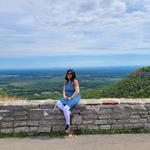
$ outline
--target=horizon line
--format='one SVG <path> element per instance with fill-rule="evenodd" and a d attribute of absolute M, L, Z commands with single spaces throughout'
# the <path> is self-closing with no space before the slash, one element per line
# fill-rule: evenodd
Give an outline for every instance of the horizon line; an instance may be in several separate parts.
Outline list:
<path fill-rule="evenodd" d="M 150 65 L 124 65 L 120 66 L 119 65 L 115 66 L 88 66 L 90 67 L 87 66 L 83 67 L 85 66 L 73 67 L 53 67 L 49 68 L 51 67 L 47 68 L 42 67 L 44 68 L 36 68 L 38 67 L 30 68 L 4 68 L 6 69 L 2 68 L 2 70 L 0 67 L 0 71 L 7 70 L 5 71 L 10 70 L 53 70 L 57 69 L 55 70 L 62 69 L 89 69 L 87 68 L 91 69 L 94 68 L 92 69 L 101 68 L 111 68 L 126 67 L 134 67 L 135 68 L 146 67 L 150 66 Z"/>

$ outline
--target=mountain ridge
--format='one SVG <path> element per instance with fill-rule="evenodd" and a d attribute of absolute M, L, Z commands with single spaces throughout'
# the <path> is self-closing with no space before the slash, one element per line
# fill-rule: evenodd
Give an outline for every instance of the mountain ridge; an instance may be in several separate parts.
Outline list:
<path fill-rule="evenodd" d="M 113 85 L 102 90 L 101 96 L 104 97 L 108 97 L 115 98 L 113 97 L 124 98 L 150 98 L 150 66 L 146 67 L 144 67 L 135 71 L 131 73 L 125 78 L 120 81 L 114 85 Z"/>

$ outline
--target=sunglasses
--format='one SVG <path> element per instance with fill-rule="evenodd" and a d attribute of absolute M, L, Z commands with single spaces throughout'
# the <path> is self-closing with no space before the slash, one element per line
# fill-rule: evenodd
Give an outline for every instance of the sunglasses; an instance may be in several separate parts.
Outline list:
<path fill-rule="evenodd" d="M 73 74 L 71 73 L 66 73 L 71 75 Z"/>

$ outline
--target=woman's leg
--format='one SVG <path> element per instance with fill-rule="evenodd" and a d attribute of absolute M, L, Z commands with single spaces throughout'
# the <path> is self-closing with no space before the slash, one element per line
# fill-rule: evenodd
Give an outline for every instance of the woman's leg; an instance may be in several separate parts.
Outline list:
<path fill-rule="evenodd" d="M 64 106 L 62 102 L 61 101 L 57 101 L 56 105 L 59 109 L 63 111 Z"/>
<path fill-rule="evenodd" d="M 78 104 L 81 98 L 79 94 L 78 96 L 71 100 L 68 106 L 71 108 Z"/>
<path fill-rule="evenodd" d="M 65 133 L 69 133 L 70 131 L 70 107 L 67 105 L 65 105 L 63 109 L 64 114 L 66 122 L 66 124 Z"/>
<path fill-rule="evenodd" d="M 66 122 L 66 124 L 70 126 L 70 107 L 66 105 L 65 105 L 63 109 L 64 114 Z"/>

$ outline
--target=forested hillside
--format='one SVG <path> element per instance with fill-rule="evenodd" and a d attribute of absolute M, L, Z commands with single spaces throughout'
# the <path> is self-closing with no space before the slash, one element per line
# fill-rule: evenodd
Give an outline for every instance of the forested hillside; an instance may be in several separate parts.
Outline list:
<path fill-rule="evenodd" d="M 100 92 L 100 97 L 115 97 L 122 98 L 120 97 L 129 98 L 150 98 L 150 65 L 149 67 L 145 67 L 137 70 L 129 74 L 128 77 L 125 78 L 120 81 L 116 84 L 106 88 L 101 91 Z"/>

